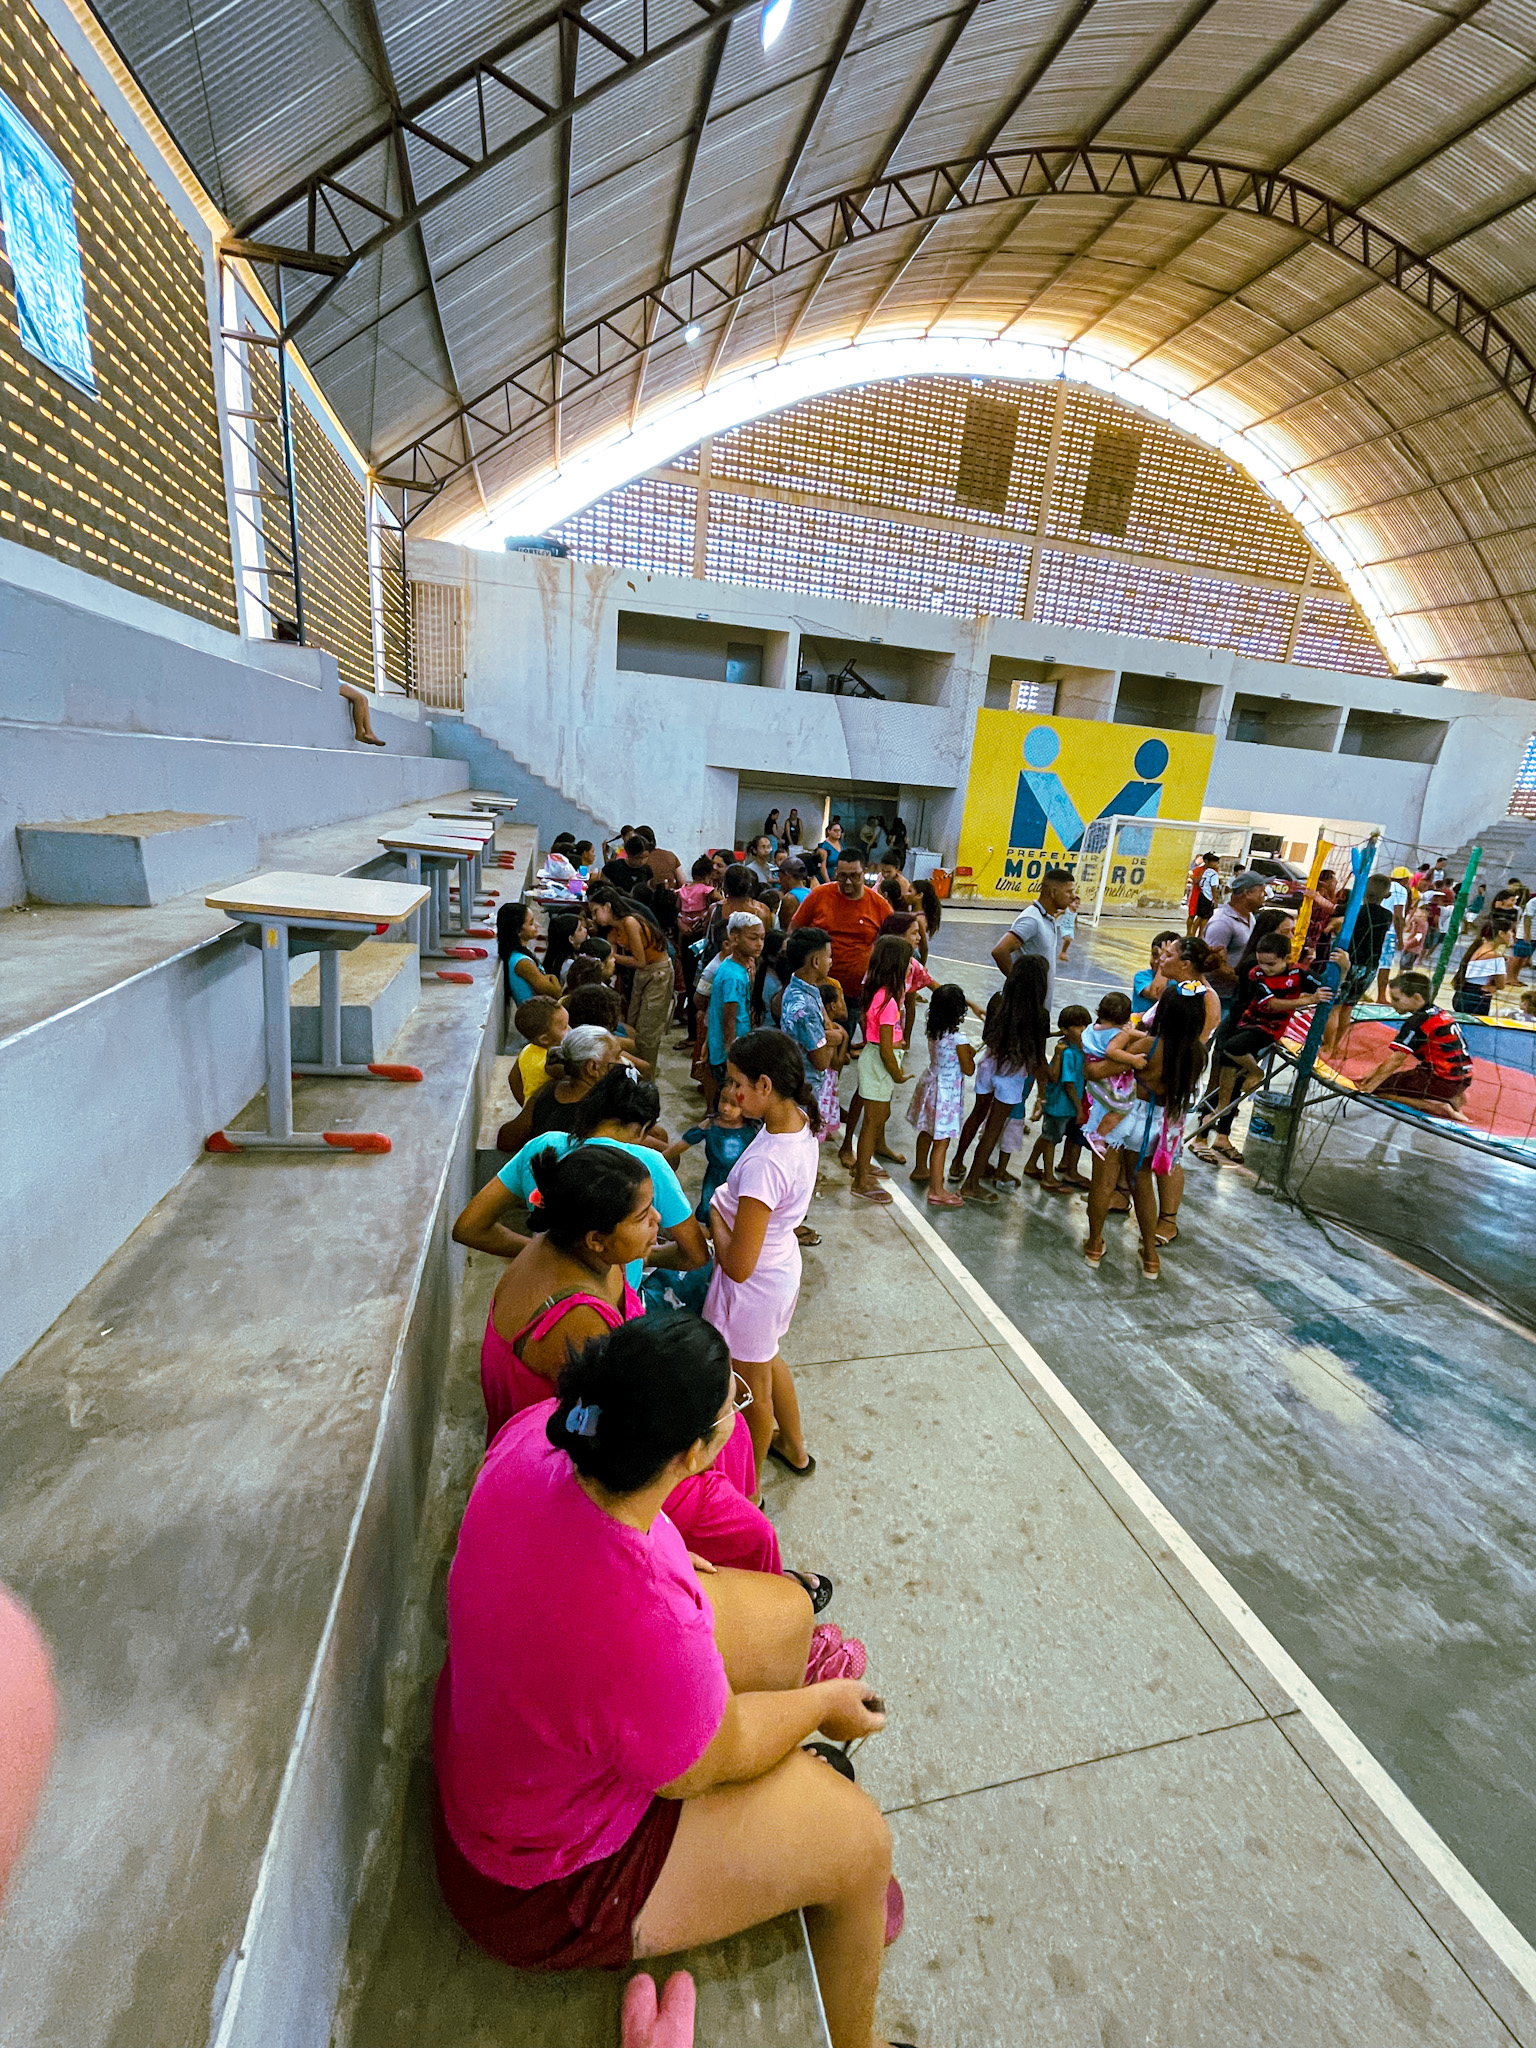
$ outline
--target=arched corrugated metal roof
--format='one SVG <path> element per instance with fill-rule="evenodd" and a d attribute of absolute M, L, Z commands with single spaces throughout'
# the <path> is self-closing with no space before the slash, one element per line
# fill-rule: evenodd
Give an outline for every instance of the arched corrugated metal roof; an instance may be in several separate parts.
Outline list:
<path fill-rule="evenodd" d="M 97 0 L 100 16 L 237 234 L 252 242 L 313 247 L 345 266 L 289 281 L 299 347 L 358 443 L 381 463 L 449 420 L 462 452 L 499 448 L 454 478 L 424 522 L 436 528 L 649 408 L 786 351 L 856 336 L 960 331 L 1083 346 L 1199 397 L 1297 471 L 1392 605 L 1407 643 L 1465 687 L 1536 697 L 1536 432 L 1522 396 L 1440 298 L 1399 288 L 1403 260 L 1385 276 L 1272 211 L 1180 203 L 1092 180 L 945 211 L 846 244 L 719 306 L 693 346 L 672 335 L 638 356 L 661 323 L 643 304 L 601 378 L 544 368 L 537 429 L 503 446 L 463 404 L 672 275 L 785 216 L 899 173 L 1000 149 L 1126 149 L 1286 173 L 1424 258 L 1536 356 L 1536 0 L 1183 0 L 797 0 L 783 37 L 765 54 L 755 6 L 648 0 L 538 11 L 484 0 L 310 0 Z"/>

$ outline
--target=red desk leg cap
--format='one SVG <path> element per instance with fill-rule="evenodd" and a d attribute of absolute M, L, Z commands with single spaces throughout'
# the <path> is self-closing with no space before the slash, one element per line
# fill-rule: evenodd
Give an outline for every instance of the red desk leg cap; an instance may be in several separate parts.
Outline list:
<path fill-rule="evenodd" d="M 423 1071 L 415 1065 L 391 1063 L 369 1063 L 368 1072 L 398 1082 L 421 1082 L 424 1078 Z"/>
<path fill-rule="evenodd" d="M 443 949 L 445 957 L 457 959 L 484 959 L 488 957 L 486 949 L 481 947 L 451 946 Z"/>
<path fill-rule="evenodd" d="M 389 1153 L 392 1148 L 391 1140 L 384 1134 L 373 1132 L 325 1132 L 321 1134 L 326 1144 L 333 1147 L 361 1153 Z"/>
<path fill-rule="evenodd" d="M 438 970 L 437 977 L 441 981 L 466 984 L 473 984 L 474 978 L 470 973 Z"/>
<path fill-rule="evenodd" d="M 494 931 L 486 929 L 471 928 L 466 935 L 471 938 L 478 939 L 493 939 L 496 935 Z"/>
<path fill-rule="evenodd" d="M 205 1150 L 211 1153 L 226 1154 L 237 1153 L 245 1149 L 230 1140 L 221 1129 L 212 1134 L 205 1142 Z"/>

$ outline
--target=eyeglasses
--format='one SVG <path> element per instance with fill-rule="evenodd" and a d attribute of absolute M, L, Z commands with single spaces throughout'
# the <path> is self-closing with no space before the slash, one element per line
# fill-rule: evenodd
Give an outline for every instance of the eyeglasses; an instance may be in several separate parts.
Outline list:
<path fill-rule="evenodd" d="M 753 1404 L 753 1392 L 740 1374 L 733 1370 L 731 1375 L 733 1384 L 731 1407 L 732 1418 L 742 1413 Z M 723 1416 L 719 1416 L 714 1427 L 718 1428 L 727 1419 Z"/>

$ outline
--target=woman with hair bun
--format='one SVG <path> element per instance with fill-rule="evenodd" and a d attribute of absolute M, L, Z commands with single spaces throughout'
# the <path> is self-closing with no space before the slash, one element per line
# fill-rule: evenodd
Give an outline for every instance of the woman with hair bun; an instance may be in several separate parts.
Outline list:
<path fill-rule="evenodd" d="M 444 1899 L 460 1926 L 490 1954 L 520 1969 L 626 1968 L 631 1961 L 721 1939 L 803 1907 L 833 2048 L 880 2048 L 874 2017 L 883 1945 L 899 1909 L 886 1822 L 868 1795 L 800 1747 L 817 1732 L 842 1743 L 880 1731 L 884 1708 L 860 1678 L 804 1684 L 812 1609 L 799 1586 L 759 1574 L 696 1574 L 663 1505 L 679 1484 L 710 1468 L 744 1398 L 719 1335 L 689 1316 L 632 1322 L 586 1347 L 561 1375 L 559 1396 L 523 1413 L 495 1440 L 470 1493 L 447 1586 L 447 1655 L 434 1702 L 435 1856 Z"/>
<path fill-rule="evenodd" d="M 531 1142 L 475 1199 L 455 1226 L 455 1240 L 499 1256 L 517 1250 L 493 1296 L 481 1345 L 481 1385 L 487 1413 L 487 1447 L 522 1409 L 547 1399 L 570 1356 L 588 1338 L 647 1312 L 639 1289 L 648 1248 L 653 1256 L 659 1227 L 668 1229 L 678 1244 L 671 1256 L 684 1266 L 704 1265 L 709 1251 L 690 1203 L 663 1157 L 639 1140 L 658 1110 L 656 1089 L 626 1069 L 614 1069 L 583 1103 L 577 1144 L 561 1132 Z M 667 1511 L 694 1553 L 715 1565 L 774 1574 L 783 1570 L 778 1534 L 752 1498 L 757 1492 L 756 1464 L 747 1424 L 739 1418 L 715 1463 L 667 1500 Z M 495 1219 L 519 1193 L 528 1196 L 531 1241 L 516 1237 Z M 798 1575 L 820 1609 L 831 1598 L 832 1580 L 823 1573 Z M 642 1203 L 650 1220 L 639 1222 Z"/>
<path fill-rule="evenodd" d="M 779 1349 L 796 1307 L 801 1277 L 801 1254 L 795 1231 L 804 1222 L 816 1183 L 821 1117 L 798 1044 L 782 1031 L 761 1028 L 733 1041 L 727 1061 L 725 1086 L 745 1115 L 764 1126 L 736 1162 L 710 1209 L 717 1264 L 702 1313 L 728 1341 L 733 1367 L 752 1389 L 752 1404 L 747 1414 L 760 1484 L 764 1458 L 771 1455 L 800 1477 L 816 1469 L 804 1444 L 793 1376 Z"/>
<path fill-rule="evenodd" d="M 643 1314 L 644 1304 L 625 1271 L 630 1259 L 643 1259 L 656 1243 L 658 1221 L 649 1166 L 625 1147 L 592 1142 L 568 1151 L 531 1149 L 530 1223 L 537 1233 L 507 1266 L 493 1295 L 482 1346 L 480 1379 L 487 1412 L 487 1446 L 517 1411 L 547 1398 L 571 1353 L 589 1339 Z"/>

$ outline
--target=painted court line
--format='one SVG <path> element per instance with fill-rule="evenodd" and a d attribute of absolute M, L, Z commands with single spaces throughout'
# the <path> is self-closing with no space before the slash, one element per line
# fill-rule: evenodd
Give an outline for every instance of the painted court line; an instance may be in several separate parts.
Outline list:
<path fill-rule="evenodd" d="M 887 1182 L 902 1221 L 962 1289 L 1085 1446 L 1284 1690 L 1401 1840 L 1528 1994 L 1536 1998 L 1536 1950 L 1471 1875 L 1341 1716 L 1012 1323 L 901 1188 Z"/>

